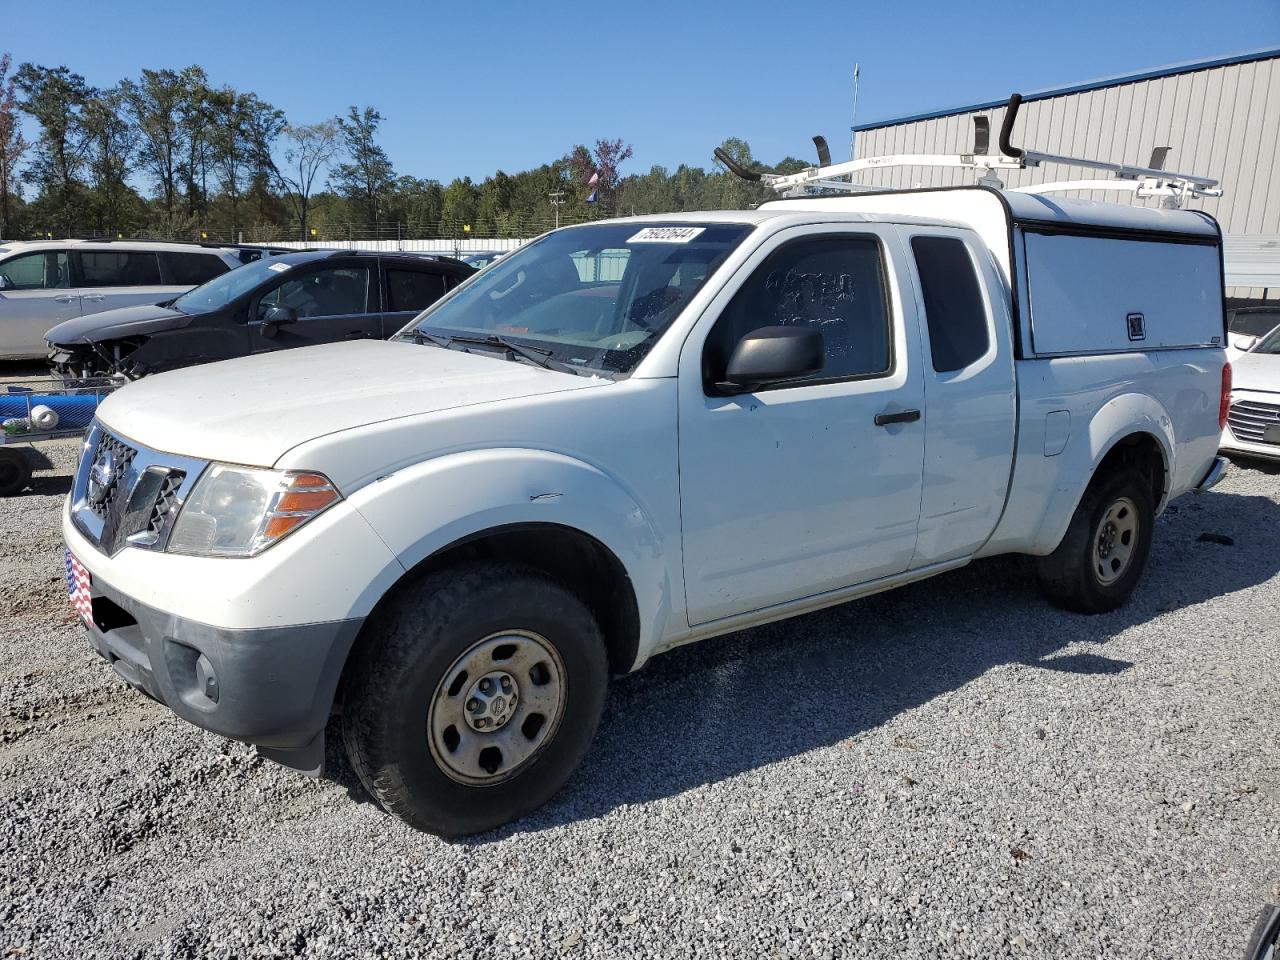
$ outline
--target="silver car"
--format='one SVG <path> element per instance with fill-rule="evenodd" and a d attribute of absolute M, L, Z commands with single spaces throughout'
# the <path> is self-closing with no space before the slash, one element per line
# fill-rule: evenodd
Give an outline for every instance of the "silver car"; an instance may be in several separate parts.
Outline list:
<path fill-rule="evenodd" d="M 0 359 L 45 357 L 44 333 L 56 324 L 83 315 L 136 304 L 154 304 L 174 298 L 189 289 L 241 264 L 244 256 L 235 248 L 158 241 L 106 240 L 53 240 L 0 243 Z"/>

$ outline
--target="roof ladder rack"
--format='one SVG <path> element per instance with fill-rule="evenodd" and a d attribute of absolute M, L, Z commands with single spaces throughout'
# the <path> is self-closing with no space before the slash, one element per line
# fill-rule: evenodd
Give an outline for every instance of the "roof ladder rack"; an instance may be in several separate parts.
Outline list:
<path fill-rule="evenodd" d="M 1010 97 L 998 138 L 1000 155 L 988 154 L 990 134 L 989 121 L 985 116 L 974 117 L 974 150 L 968 154 L 903 154 L 869 157 L 831 164 L 824 139 L 815 137 L 820 164 L 789 175 L 762 173 L 744 167 L 718 147 L 714 152 L 717 159 L 740 179 L 761 183 L 784 196 L 804 196 L 817 189 L 844 192 L 868 192 L 889 189 L 853 182 L 853 176 L 868 170 L 909 166 L 970 169 L 978 173 L 977 183 L 997 189 L 1005 189 L 997 171 L 1029 169 L 1050 163 L 1113 174 L 1110 178 L 1064 180 L 1011 189 L 1017 192 L 1038 194 L 1076 190 L 1100 190 L 1129 192 L 1140 198 L 1160 198 L 1164 207 L 1179 207 L 1185 200 L 1222 196 L 1216 179 L 1163 170 L 1169 147 L 1155 147 L 1147 167 L 1052 154 L 1013 146 L 1010 138 L 1023 97 L 1015 93 Z"/>

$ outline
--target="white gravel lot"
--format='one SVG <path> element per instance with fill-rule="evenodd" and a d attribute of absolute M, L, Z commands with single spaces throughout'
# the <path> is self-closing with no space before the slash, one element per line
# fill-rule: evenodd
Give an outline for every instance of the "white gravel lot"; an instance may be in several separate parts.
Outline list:
<path fill-rule="evenodd" d="M 996 560 L 876 598 L 674 651 L 614 685 L 600 734 L 581 771 L 552 805 L 512 827 L 460 844 L 414 833 L 369 803 L 332 746 L 330 779 L 310 780 L 256 758 L 251 749 L 196 730 L 125 686 L 91 650 L 67 606 L 57 521 L 74 446 L 66 441 L 53 450 L 60 467 L 23 496 L 0 502 L 0 957 L 414 956 L 429 957 L 1239 957 L 1262 901 L 1280 896 L 1280 684 L 1280 471 L 1236 466 L 1215 493 L 1178 501 L 1159 523 L 1149 570 L 1129 608 L 1096 618 L 1058 612 L 1041 601 L 1024 561 Z M 1232 537 L 1232 546 L 1198 540 L 1204 532 Z"/>

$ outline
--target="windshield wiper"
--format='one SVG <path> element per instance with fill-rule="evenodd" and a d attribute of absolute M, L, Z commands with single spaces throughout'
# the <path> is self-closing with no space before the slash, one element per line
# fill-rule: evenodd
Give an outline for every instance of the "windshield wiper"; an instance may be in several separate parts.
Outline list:
<path fill-rule="evenodd" d="M 420 330 L 414 330 L 413 335 L 417 343 L 421 344 L 426 340 L 441 346 L 447 347 L 454 344 L 500 347 L 510 355 L 518 356 L 543 368 L 582 375 L 596 376 L 594 371 L 553 359 L 553 351 L 524 344 L 496 335 L 438 335 L 426 333 Z"/>
<path fill-rule="evenodd" d="M 448 349 L 452 338 L 425 333 L 417 329 L 413 329 L 409 334 L 413 339 L 414 343 L 418 345 L 423 345 L 427 342 Z"/>

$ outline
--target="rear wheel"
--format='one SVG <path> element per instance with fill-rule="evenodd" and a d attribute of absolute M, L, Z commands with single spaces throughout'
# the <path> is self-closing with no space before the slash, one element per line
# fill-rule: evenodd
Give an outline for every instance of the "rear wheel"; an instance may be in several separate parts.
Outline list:
<path fill-rule="evenodd" d="M 0 496 L 13 496 L 24 490 L 31 478 L 32 470 L 31 464 L 24 455 L 17 450 L 0 448 Z"/>
<path fill-rule="evenodd" d="M 431 574 L 386 603 L 365 628 L 372 631 L 348 678 L 343 715 L 343 739 L 357 776 L 382 806 L 413 826 L 445 837 L 476 833 L 516 819 L 547 801 L 571 775 L 589 746 L 602 710 L 608 677 L 604 643 L 593 617 L 576 595 L 536 571 L 518 567 L 479 565 Z"/>
<path fill-rule="evenodd" d="M 1065 608 L 1088 613 L 1099 613 L 1116 609 L 1128 600 L 1141 577 L 1148 557 L 1153 533 L 1154 509 L 1149 484 L 1138 470 L 1123 468 L 1096 478 L 1080 502 L 1062 541 L 1055 551 L 1038 561 L 1038 578 L 1042 589 L 1052 602 Z"/>

